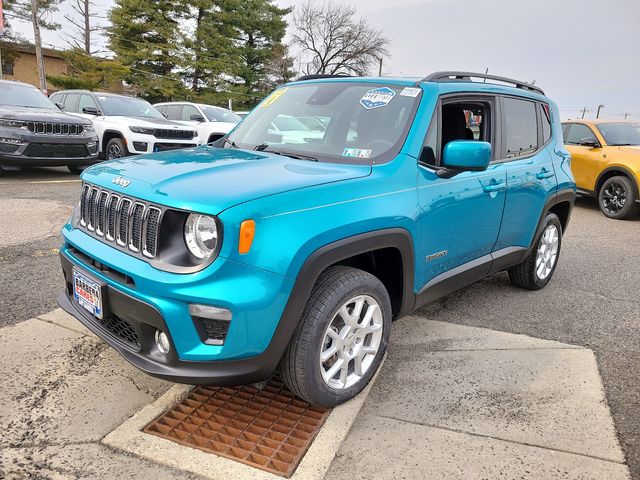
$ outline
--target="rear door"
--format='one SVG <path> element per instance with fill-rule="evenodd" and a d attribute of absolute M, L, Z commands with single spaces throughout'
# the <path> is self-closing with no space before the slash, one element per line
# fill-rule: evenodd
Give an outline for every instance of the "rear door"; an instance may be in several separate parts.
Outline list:
<path fill-rule="evenodd" d="M 542 103 L 521 97 L 501 96 L 502 139 L 499 160 L 506 168 L 507 187 L 505 208 L 499 236 L 493 251 L 498 251 L 512 247 L 529 248 L 547 201 L 556 192 L 557 182 L 551 155 L 547 147 L 551 140 L 551 124 L 541 115 L 545 115 Z M 548 123 L 543 127 L 543 121 Z"/>
<path fill-rule="evenodd" d="M 572 157 L 572 171 L 578 188 L 588 191 L 593 191 L 595 188 L 595 179 L 599 162 L 602 161 L 602 148 L 590 146 L 581 145 L 581 141 L 586 139 L 597 140 L 595 132 L 587 125 L 580 123 L 568 123 L 565 138 L 565 144 Z"/>

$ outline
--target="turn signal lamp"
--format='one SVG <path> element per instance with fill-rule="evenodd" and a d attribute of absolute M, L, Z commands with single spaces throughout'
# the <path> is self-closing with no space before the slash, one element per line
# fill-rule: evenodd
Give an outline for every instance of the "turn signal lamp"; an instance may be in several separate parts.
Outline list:
<path fill-rule="evenodd" d="M 255 220 L 246 220 L 241 223 L 239 239 L 239 245 L 238 250 L 240 254 L 244 254 L 248 253 L 251 247 L 254 238 L 255 232 Z"/>

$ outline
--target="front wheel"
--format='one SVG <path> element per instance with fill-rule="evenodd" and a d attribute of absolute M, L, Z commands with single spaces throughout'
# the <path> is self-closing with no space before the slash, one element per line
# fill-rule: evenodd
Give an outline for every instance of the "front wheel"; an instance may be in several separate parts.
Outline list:
<path fill-rule="evenodd" d="M 609 179 L 604 183 L 599 192 L 598 198 L 601 211 L 608 217 L 614 219 L 626 219 L 636 214 L 638 210 L 634 185 L 630 179 L 624 176 L 617 176 Z"/>
<path fill-rule="evenodd" d="M 313 404 L 327 407 L 341 404 L 352 398 L 365 388 L 379 367 L 387 347 L 391 325 L 391 305 L 388 293 L 379 279 L 365 271 L 343 266 L 336 266 L 328 269 L 319 277 L 306 306 L 301 320 L 282 359 L 280 370 L 283 381 L 293 393 Z"/>
<path fill-rule="evenodd" d="M 105 155 L 108 160 L 120 158 L 129 156 L 129 152 L 123 139 L 119 138 L 111 138 L 107 144 L 105 150 Z"/>
<path fill-rule="evenodd" d="M 531 290 L 537 290 L 543 288 L 551 279 L 555 271 L 560 252 L 562 239 L 562 226 L 558 217 L 552 213 L 548 213 L 542 223 L 542 227 L 539 231 L 536 241 L 535 246 L 523 262 L 513 267 L 508 271 L 511 282 L 515 285 L 519 287 Z"/>
<path fill-rule="evenodd" d="M 80 166 L 67 166 L 68 171 L 72 174 L 76 175 L 80 175 L 88 166 L 87 165 L 84 165 Z"/>

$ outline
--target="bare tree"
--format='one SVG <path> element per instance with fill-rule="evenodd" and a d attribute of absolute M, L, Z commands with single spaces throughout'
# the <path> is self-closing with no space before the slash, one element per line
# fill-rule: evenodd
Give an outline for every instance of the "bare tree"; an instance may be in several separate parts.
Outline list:
<path fill-rule="evenodd" d="M 6 6 L 16 19 L 32 23 L 34 35 L 34 40 L 39 79 L 39 86 L 42 91 L 47 91 L 45 66 L 42 49 L 41 28 L 49 30 L 56 30 L 60 28 L 59 24 L 50 19 L 58 9 L 58 3 L 62 0 L 11 0 Z"/>
<path fill-rule="evenodd" d="M 293 20 L 294 28 L 293 43 L 308 60 L 304 69 L 306 74 L 331 74 L 346 73 L 360 75 L 366 75 L 371 67 L 378 64 L 384 56 L 388 54 L 389 41 L 380 30 L 370 27 L 364 19 L 355 19 L 356 11 L 354 7 L 335 3 L 331 0 L 324 3 L 318 3 L 308 0 L 294 11 Z"/>
<path fill-rule="evenodd" d="M 65 36 L 69 44 L 72 48 L 81 49 L 88 55 L 96 52 L 92 52 L 92 33 L 102 29 L 98 26 L 92 26 L 92 20 L 99 18 L 103 18 L 98 15 L 94 12 L 96 4 L 89 0 L 70 0 L 71 7 L 75 14 L 73 15 L 65 15 L 65 19 L 75 27 L 74 31 L 70 32 L 65 32 Z"/>

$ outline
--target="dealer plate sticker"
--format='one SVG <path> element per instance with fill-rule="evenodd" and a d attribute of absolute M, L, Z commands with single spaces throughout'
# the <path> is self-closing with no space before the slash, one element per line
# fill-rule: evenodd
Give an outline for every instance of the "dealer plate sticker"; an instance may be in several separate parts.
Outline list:
<path fill-rule="evenodd" d="M 102 306 L 101 291 L 100 284 L 92 280 L 83 274 L 74 269 L 73 272 L 73 290 L 74 298 L 78 303 L 81 306 L 98 318 L 102 318 L 103 313 Z"/>
<path fill-rule="evenodd" d="M 360 99 L 360 103 L 364 108 L 369 109 L 373 109 L 377 108 L 384 107 L 389 104 L 396 94 L 395 91 L 387 87 L 382 87 L 380 88 L 372 89 L 366 92 L 364 96 Z"/>

